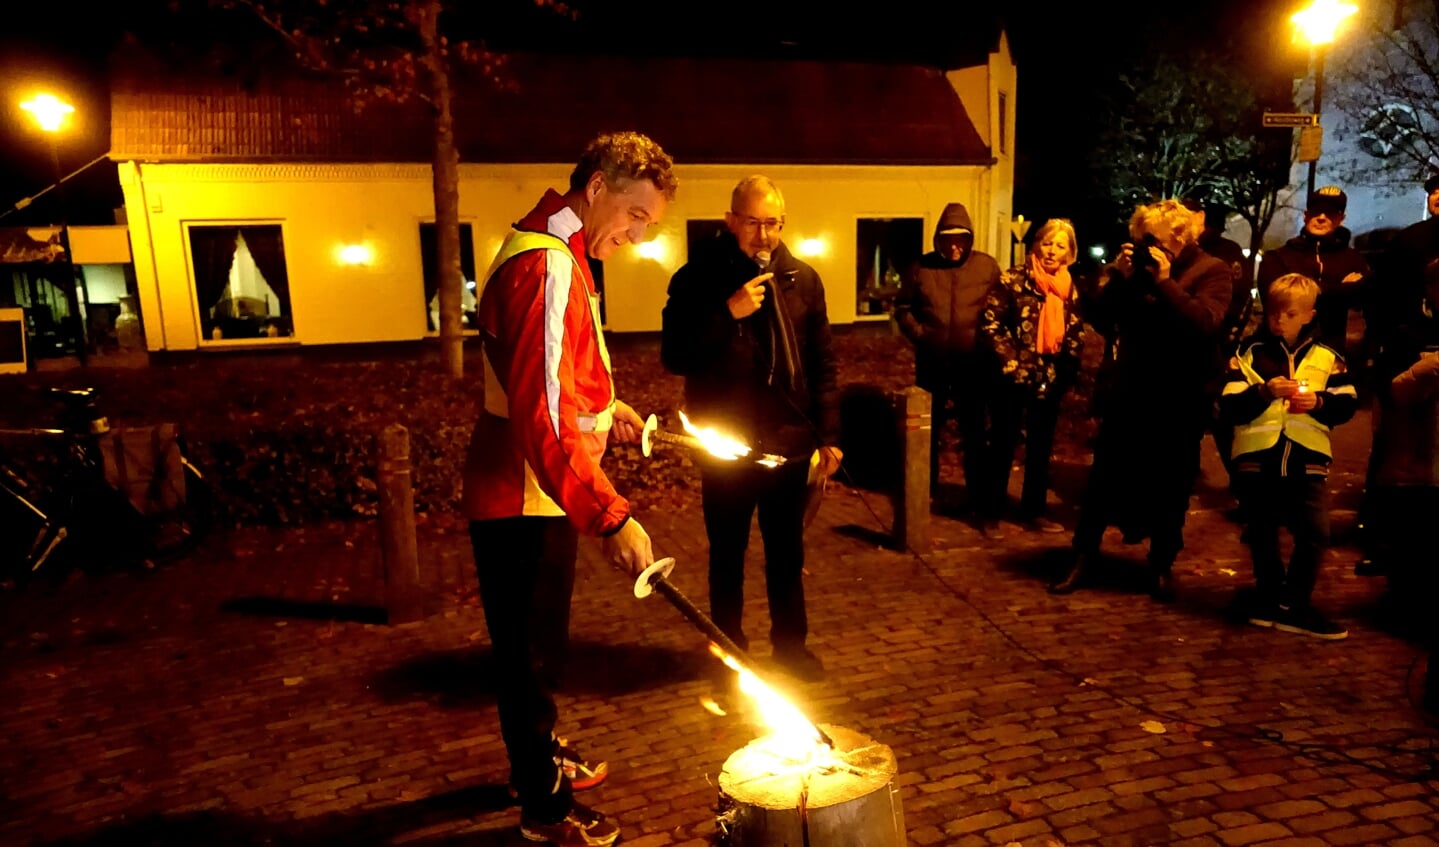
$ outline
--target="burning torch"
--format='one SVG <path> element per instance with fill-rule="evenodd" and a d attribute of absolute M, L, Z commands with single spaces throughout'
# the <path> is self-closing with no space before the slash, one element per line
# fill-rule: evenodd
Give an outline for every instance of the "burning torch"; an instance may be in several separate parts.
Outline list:
<path fill-rule="evenodd" d="M 659 429 L 657 416 L 652 414 L 648 417 L 642 430 L 641 439 L 642 453 L 646 458 L 650 457 L 655 443 L 672 444 L 706 452 L 715 458 L 730 461 L 749 456 L 752 452 L 750 447 L 732 437 L 708 427 L 698 427 L 692 424 L 681 409 L 679 416 L 687 434 L 672 433 Z M 768 467 L 777 467 L 787 462 L 785 457 L 766 453 L 757 458 L 755 463 Z"/>
<path fill-rule="evenodd" d="M 666 579 L 675 566 L 675 558 L 668 557 L 656 561 L 642 572 L 635 582 L 634 591 L 636 598 L 644 598 L 657 591 L 673 605 L 724 653 L 718 657 L 730 668 L 740 674 L 741 690 L 758 700 L 768 711 L 784 713 L 787 723 L 798 728 L 813 730 L 819 741 L 832 749 L 835 743 L 823 730 L 813 724 L 765 683 L 758 673 L 754 661 L 685 595 Z"/>

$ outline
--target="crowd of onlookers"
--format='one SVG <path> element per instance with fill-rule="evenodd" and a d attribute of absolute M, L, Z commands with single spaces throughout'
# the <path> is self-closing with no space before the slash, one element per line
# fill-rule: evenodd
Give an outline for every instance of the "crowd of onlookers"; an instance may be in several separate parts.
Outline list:
<path fill-rule="evenodd" d="M 1348 631 L 1310 603 L 1330 539 L 1328 472 L 1333 456 L 1329 433 L 1368 403 L 1375 428 L 1360 522 L 1365 571 L 1387 575 L 1393 595 L 1422 615 L 1436 596 L 1438 564 L 1426 553 L 1426 519 L 1439 514 L 1439 176 L 1438 172 L 1424 183 L 1429 216 L 1402 231 L 1372 262 L 1350 243 L 1344 190 L 1329 185 L 1308 194 L 1302 231 L 1252 264 L 1238 244 L 1222 236 L 1224 210 L 1185 198 L 1140 205 L 1129 222 L 1131 241 L 1091 280 L 1071 277 L 1078 244 L 1071 222 L 1053 218 L 1036 229 L 1024 263 L 1003 272 L 993 258 L 975 249 L 969 214 L 960 203 L 949 204 L 935 228 L 933 247 L 906 274 L 896 305 L 897 323 L 916 348 L 916 384 L 933 394 L 931 492 L 938 492 L 941 432 L 951 420 L 957 424 L 968 509 L 982 532 L 994 541 L 1003 537 L 1002 516 L 1033 532 L 1072 532 L 1072 558 L 1048 590 L 1061 596 L 1082 587 L 1092 573 L 1106 528 L 1117 527 L 1131 544 L 1146 540 L 1150 595 L 1161 603 L 1175 598 L 1174 564 L 1183 547 L 1183 528 L 1206 431 L 1213 435 L 1238 505 L 1233 511 L 1250 552 L 1255 583 L 1235 597 L 1234 610 L 1251 624 L 1335 641 Z M 1074 527 L 1064 527 L 1047 512 L 1050 455 L 1062 397 L 1075 386 L 1080 371 L 1083 324 L 1096 330 L 1106 343 L 1090 410 L 1098 422 L 1092 466 Z M 1021 433 L 1026 446 L 1018 511 L 1011 514 L 1007 485 Z M 1351 313 L 1363 316 L 1364 335 L 1352 351 L 1347 335 Z M 1425 706 L 1439 711 L 1439 676 L 1430 673 Z M 1293 537 L 1289 561 L 1281 559 L 1280 529 Z M 1439 627 L 1429 626 L 1430 657 L 1439 646 Z"/>

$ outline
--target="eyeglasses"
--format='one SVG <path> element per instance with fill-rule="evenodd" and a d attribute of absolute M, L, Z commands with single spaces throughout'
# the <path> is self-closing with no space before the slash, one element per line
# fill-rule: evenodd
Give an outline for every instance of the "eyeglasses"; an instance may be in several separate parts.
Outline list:
<path fill-rule="evenodd" d="M 759 230 L 778 232 L 783 230 L 784 223 L 784 219 L 768 219 L 762 220 L 751 217 L 740 217 L 741 228 L 748 232 L 753 232 Z"/>

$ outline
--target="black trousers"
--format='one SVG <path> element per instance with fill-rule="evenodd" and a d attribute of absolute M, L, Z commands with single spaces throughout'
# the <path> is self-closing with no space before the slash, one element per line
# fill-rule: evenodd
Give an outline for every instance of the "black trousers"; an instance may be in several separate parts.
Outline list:
<path fill-rule="evenodd" d="M 1024 429 L 1025 459 L 1023 485 L 1020 503 L 1020 515 L 1024 518 L 1040 517 L 1046 512 L 1051 454 L 1059 416 L 1062 392 L 1046 393 L 1043 397 L 1035 396 L 1032 391 L 1011 388 L 998 396 L 994 404 L 991 490 L 988 495 L 988 502 L 1004 504 L 1007 500 L 1008 481 L 1014 453 L 1020 439 L 1020 430 Z"/>
<path fill-rule="evenodd" d="M 771 621 L 770 641 L 777 650 L 803 646 L 808 633 L 802 573 L 804 561 L 803 520 L 808 470 L 807 462 L 792 461 L 775 469 L 741 461 L 734 463 L 706 462 L 701 465 L 703 515 L 709 542 L 709 574 L 710 614 L 716 625 L 741 648 L 749 647 L 742 627 L 745 554 L 756 509 L 764 548 L 766 585 Z"/>
<path fill-rule="evenodd" d="M 511 767 L 511 780 L 525 816 L 548 823 L 563 818 L 572 808 L 572 791 L 554 759 L 558 745 L 554 731 L 558 713 L 550 690 L 566 649 L 577 552 L 577 533 L 566 517 L 518 517 L 470 522 L 470 529 L 482 605 L 493 651 L 500 725 Z"/>
<path fill-rule="evenodd" d="M 1149 413 L 1135 405 L 1112 409 L 1100 425 L 1091 471 L 1082 500 L 1073 545 L 1077 553 L 1098 554 L 1106 527 L 1118 526 L 1128 534 L 1150 537 L 1147 559 L 1156 572 L 1169 572 L 1183 547 L 1183 530 L 1192 489 L 1198 476 L 1201 444 L 1207 421 L 1205 415 L 1187 407 L 1155 410 Z"/>
<path fill-rule="evenodd" d="M 1256 585 L 1261 595 L 1293 607 L 1307 606 L 1310 601 L 1324 553 L 1330 539 L 1329 497 L 1326 477 L 1316 475 L 1281 476 L 1246 472 L 1236 474 L 1235 485 L 1248 525 L 1247 533 Z M 1293 537 L 1293 551 L 1287 569 L 1281 558 L 1279 547 L 1279 532 L 1281 527 L 1288 529 Z"/>
<path fill-rule="evenodd" d="M 992 374 L 993 363 L 972 355 L 956 360 L 931 391 L 931 490 L 940 483 L 940 464 L 941 434 L 948 421 L 956 420 L 961 438 L 961 463 L 970 507 L 983 517 L 998 517 L 1004 504 L 1004 497 L 996 499 L 994 493 L 994 470 L 997 452 L 992 419 L 998 386 Z"/>

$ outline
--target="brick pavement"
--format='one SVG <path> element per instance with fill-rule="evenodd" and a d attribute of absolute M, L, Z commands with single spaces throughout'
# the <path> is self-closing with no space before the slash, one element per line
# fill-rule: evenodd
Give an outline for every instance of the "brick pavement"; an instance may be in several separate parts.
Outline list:
<path fill-rule="evenodd" d="M 1214 845 L 1439 845 L 1435 784 L 1415 778 L 1432 765 L 1435 734 L 1409 706 L 1405 685 L 1418 652 L 1383 615 L 1378 582 L 1352 575 L 1353 549 L 1337 549 L 1317 598 L 1352 629 L 1349 640 L 1331 643 L 1225 622 L 1223 608 L 1248 569 L 1210 458 L 1180 564 L 1181 601 L 1171 608 L 1152 604 L 1139 588 L 1141 550 L 1107 542 L 1113 561 L 1098 588 L 1055 599 L 1042 589 L 1068 536 L 1021 534 L 990 544 L 960 520 L 936 518 L 937 550 L 923 561 L 881 548 L 865 533 L 889 521 L 884 498 L 837 487 L 811 530 L 808 586 L 814 646 L 829 664 L 829 682 L 791 689 L 813 718 L 863 732 L 896 749 L 910 842 L 919 845 Z M 487 671 L 487 638 L 470 589 L 466 538 L 434 524 L 422 530 L 424 558 L 441 577 L 432 592 L 436 615 L 399 628 L 375 624 L 364 606 L 379 595 L 372 525 L 294 533 L 242 532 L 205 557 L 143 573 L 78 579 L 0 595 L 0 843 L 100 845 L 381 844 L 516 845 L 515 814 L 502 800 L 506 768 Z M 757 734 L 752 724 L 701 710 L 700 636 L 660 597 L 637 601 L 585 545 L 573 624 L 576 658 L 561 698 L 564 729 L 581 748 L 609 756 L 614 775 L 589 799 L 621 820 L 632 847 L 709 845 L 714 832 L 715 779 L 727 755 Z M 703 604 L 703 529 L 692 507 L 642 516 L 662 553 L 680 558 L 675 584 Z M 1351 523 L 1367 424 L 1356 420 L 1341 443 L 1336 525 Z M 758 645 L 766 629 L 761 578 L 750 579 L 749 632 Z M 1055 474 L 1065 520 L 1085 469 L 1065 466 Z"/>

